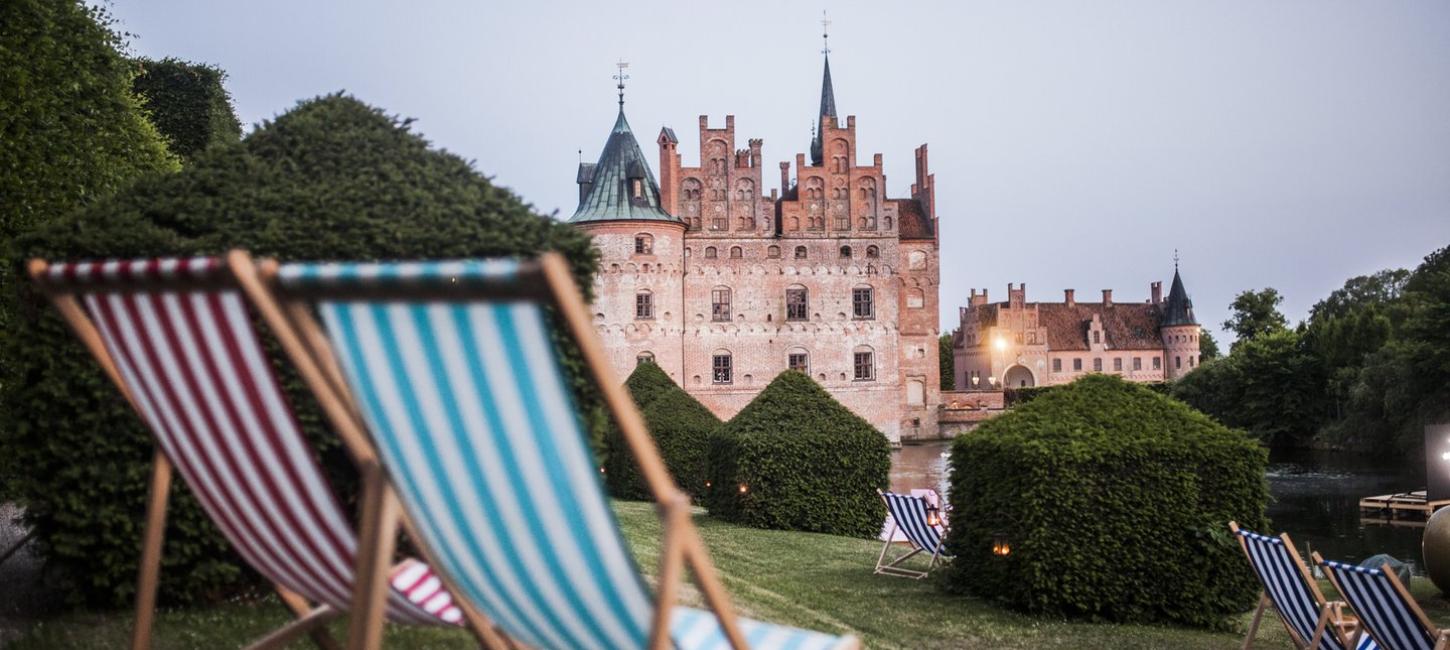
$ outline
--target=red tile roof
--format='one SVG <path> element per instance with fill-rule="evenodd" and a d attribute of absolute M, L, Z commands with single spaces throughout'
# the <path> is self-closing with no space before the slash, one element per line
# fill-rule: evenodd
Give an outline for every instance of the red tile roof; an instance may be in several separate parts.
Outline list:
<path fill-rule="evenodd" d="M 892 201 L 897 205 L 899 222 L 898 229 L 902 240 L 931 240 L 935 238 L 934 225 L 931 220 L 924 212 L 919 202 L 914 199 L 897 199 Z"/>
<path fill-rule="evenodd" d="M 1076 303 L 1070 306 L 1065 303 L 1027 303 L 1026 308 L 1037 307 L 1039 324 L 1047 329 L 1047 342 L 1050 351 L 1085 351 L 1089 349 L 1088 337 L 1089 325 L 1094 315 L 1098 315 L 1101 320 L 1108 348 L 1130 350 L 1162 349 L 1163 345 L 1160 335 L 1162 313 L 1158 305 L 1146 303 L 1115 303 L 1106 307 L 1101 303 Z M 999 309 L 1005 309 L 1007 304 L 998 302 L 968 310 L 968 319 L 975 315 L 979 328 L 996 327 Z"/>

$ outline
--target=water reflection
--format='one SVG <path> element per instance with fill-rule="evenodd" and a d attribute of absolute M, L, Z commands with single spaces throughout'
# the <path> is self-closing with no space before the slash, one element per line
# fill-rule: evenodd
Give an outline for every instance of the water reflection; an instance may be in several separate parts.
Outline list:
<path fill-rule="evenodd" d="M 1378 553 L 1387 553 L 1402 560 L 1419 565 L 1422 528 L 1361 524 L 1358 501 L 1362 497 L 1424 488 L 1424 467 L 1417 463 L 1388 463 L 1349 453 L 1300 451 L 1276 452 L 1271 457 L 1267 475 L 1271 497 L 1268 511 L 1274 532 L 1288 531 L 1302 549 L 1307 546 L 1331 559 L 1358 561 Z M 950 450 L 950 442 L 906 446 L 893 453 L 891 488 L 896 491 L 908 491 L 914 488 L 933 487 L 947 495 L 947 459 L 941 455 Z"/>

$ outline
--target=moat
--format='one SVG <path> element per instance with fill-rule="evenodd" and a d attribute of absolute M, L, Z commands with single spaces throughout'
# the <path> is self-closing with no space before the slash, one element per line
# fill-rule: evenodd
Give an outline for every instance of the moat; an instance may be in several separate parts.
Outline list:
<path fill-rule="evenodd" d="M 1267 474 L 1271 498 L 1268 510 L 1274 532 L 1288 531 L 1302 550 L 1306 545 L 1329 558 L 1358 561 L 1378 553 L 1386 553 L 1416 566 L 1419 572 L 1421 528 L 1361 524 L 1358 503 L 1360 497 L 1424 488 L 1424 468 L 1419 464 L 1399 463 L 1368 459 L 1356 454 L 1312 451 L 1274 451 L 1271 456 Z M 949 441 L 906 446 L 892 453 L 891 483 L 893 491 L 932 486 L 943 494 L 947 494 L 947 458 L 941 455 L 951 450 Z"/>

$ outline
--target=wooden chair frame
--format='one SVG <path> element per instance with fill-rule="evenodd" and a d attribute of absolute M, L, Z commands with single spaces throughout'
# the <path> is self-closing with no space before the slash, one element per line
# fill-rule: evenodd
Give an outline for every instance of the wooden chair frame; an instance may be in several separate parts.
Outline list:
<path fill-rule="evenodd" d="M 277 281 L 279 265 L 275 260 L 264 260 L 254 267 L 246 252 L 232 251 L 227 261 L 240 276 L 256 269 L 242 285 L 302 373 L 303 379 L 327 408 L 328 416 L 346 413 L 336 425 L 358 439 L 367 440 L 358 411 L 328 341 L 308 302 L 319 294 L 414 299 L 438 293 L 450 299 L 483 299 L 507 297 L 533 297 L 554 308 L 576 344 L 658 507 L 663 528 L 656 596 L 648 647 L 652 650 L 665 650 L 673 646 L 669 624 L 672 609 L 677 603 L 684 570 L 688 568 L 734 650 L 748 649 L 734 608 L 690 515 L 690 497 L 674 483 L 635 404 L 611 370 L 605 351 L 593 330 L 586 304 L 563 256 L 553 251 L 521 264 L 520 277 L 507 288 L 480 283 L 464 283 L 444 288 L 393 286 L 334 288 L 318 291 L 282 288 Z M 382 625 L 377 608 L 370 606 L 380 598 L 376 592 L 366 594 L 367 609 L 359 609 L 357 616 L 367 615 L 369 628 Z M 382 518 L 372 533 L 384 539 L 395 536 L 396 518 Z M 855 636 L 847 636 L 838 647 L 843 650 L 860 648 Z M 467 605 L 460 591 L 452 591 L 460 606 Z M 444 576 L 441 565 L 433 564 L 438 575 Z M 381 588 L 381 582 L 374 581 L 373 590 Z M 470 605 L 464 610 L 477 615 Z M 384 487 L 392 495 L 390 483 Z"/>
<path fill-rule="evenodd" d="M 900 526 L 893 516 L 893 525 L 888 533 L 880 553 L 873 573 L 905 577 L 916 579 L 924 579 L 936 568 L 941 561 L 941 543 L 932 554 L 927 569 L 922 571 L 908 569 L 900 566 L 900 564 L 925 551 L 908 541 L 912 547 L 911 551 L 887 562 L 887 553 L 893 543 L 893 539 L 896 531 Z M 886 504 L 886 498 L 885 493 L 878 489 L 878 494 Z M 943 525 L 943 542 L 947 526 Z"/>
<path fill-rule="evenodd" d="M 1327 601 L 1298 551 L 1286 533 L 1281 533 L 1279 537 L 1288 551 L 1300 575 L 1305 580 L 1311 594 L 1319 605 L 1320 610 L 1313 639 L 1302 639 L 1280 612 L 1279 617 L 1296 648 L 1315 650 L 1320 646 L 1323 636 L 1332 625 L 1341 642 L 1350 650 L 1354 650 L 1356 645 L 1349 643 L 1352 632 L 1354 641 L 1359 641 L 1358 622 L 1353 616 L 1344 614 L 1345 603 L 1341 601 Z M 1251 649 L 1265 610 L 1274 605 L 1266 592 L 1262 591 L 1242 647 L 1243 650 Z M 1257 576 L 1257 570 L 1253 568 L 1253 560 L 1244 538 L 1239 534 L 1240 528 L 1235 521 L 1229 521 L 1229 527 Z"/>
<path fill-rule="evenodd" d="M 1450 629 L 1441 629 L 1434 625 L 1404 584 L 1399 579 L 1396 573 L 1385 563 L 1380 568 L 1394 589 L 1408 604 L 1417 619 L 1437 640 L 1432 650 L 1445 650 L 1450 647 Z M 1368 633 L 1380 648 L 1393 647 L 1383 643 L 1364 625 L 1355 634 L 1353 649 L 1360 643 L 1363 634 Z M 1334 569 L 1326 569 L 1325 573 L 1336 589 L 1343 595 L 1344 591 Z M 1316 565 L 1323 565 L 1325 559 L 1317 552 L 1313 552 L 1310 557 Z"/>
<path fill-rule="evenodd" d="M 395 499 L 390 496 L 371 445 L 351 431 L 337 430 L 352 461 L 357 465 L 363 487 L 356 559 L 355 595 L 376 593 L 376 610 L 381 614 L 387 591 L 375 589 L 375 582 L 385 587 L 397 532 L 385 537 L 374 533 L 382 524 L 402 518 Z M 131 648 L 138 650 L 150 648 L 173 464 L 147 427 L 155 445 L 149 483 Z M 140 412 L 96 326 L 77 298 L 77 291 L 89 285 L 48 276 L 49 262 L 34 258 L 27 263 L 31 280 L 43 293 L 135 411 Z M 346 613 L 326 604 L 312 605 L 302 596 L 274 583 L 272 588 L 296 619 L 246 646 L 251 650 L 280 649 L 305 634 L 322 650 L 336 650 L 340 647 L 324 625 Z M 256 277 L 248 265 L 229 264 L 220 277 L 202 280 L 184 277 L 135 279 L 115 287 L 120 291 L 143 286 L 147 289 L 178 291 L 222 286 L 246 292 L 246 283 L 256 284 Z M 459 606 L 477 638 L 489 648 L 505 648 L 501 643 L 488 644 L 498 639 L 485 619 L 478 617 L 460 602 Z M 350 647 L 376 647 L 377 642 L 364 646 L 370 639 L 359 633 L 356 615 L 349 633 Z"/>

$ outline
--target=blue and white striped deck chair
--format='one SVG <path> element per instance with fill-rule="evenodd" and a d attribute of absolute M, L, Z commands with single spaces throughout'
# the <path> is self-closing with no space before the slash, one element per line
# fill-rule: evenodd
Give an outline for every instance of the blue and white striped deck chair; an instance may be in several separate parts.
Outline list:
<path fill-rule="evenodd" d="M 925 578 L 938 564 L 943 556 L 945 531 L 941 521 L 931 521 L 941 515 L 935 513 L 924 497 L 878 491 L 886 506 L 892 521 L 891 529 L 887 535 L 873 573 L 902 576 L 920 579 Z M 887 562 L 887 555 L 897 530 L 901 531 L 908 541 L 913 550 Z M 900 566 L 903 562 L 921 553 L 930 553 L 930 559 L 926 571 L 908 569 Z"/>
<path fill-rule="evenodd" d="M 1372 637 L 1379 647 L 1389 650 L 1442 650 L 1450 646 L 1450 631 L 1436 628 L 1393 571 L 1367 568 L 1325 560 L 1315 552 L 1313 559 L 1325 572 L 1345 600 L 1357 615 L 1366 637 Z"/>
<path fill-rule="evenodd" d="M 331 386 L 361 414 L 388 477 L 422 544 L 460 600 L 514 640 L 535 648 L 856 648 L 858 640 L 737 618 L 690 517 L 688 497 L 674 484 L 628 395 L 613 375 L 564 258 L 551 252 L 536 260 L 494 260 L 367 264 L 262 264 L 261 278 L 275 288 L 315 361 L 330 367 Z M 660 507 L 664 530 L 657 592 L 652 595 L 623 539 L 604 493 L 571 389 L 554 347 L 551 307 L 576 342 Z M 698 610 L 676 605 L 677 590 L 687 564 L 710 609 Z M 321 328 L 303 305 L 311 303 L 321 317 Z"/>
<path fill-rule="evenodd" d="M 1264 611 L 1270 604 L 1277 611 L 1296 648 L 1321 648 L 1325 650 L 1368 650 L 1376 647 L 1368 637 L 1361 640 L 1356 633 L 1357 621 L 1343 613 L 1344 602 L 1326 600 L 1288 536 L 1270 537 L 1242 529 L 1233 521 L 1228 525 L 1237 538 L 1264 589 L 1243 646 L 1245 650 L 1251 647 Z"/>

